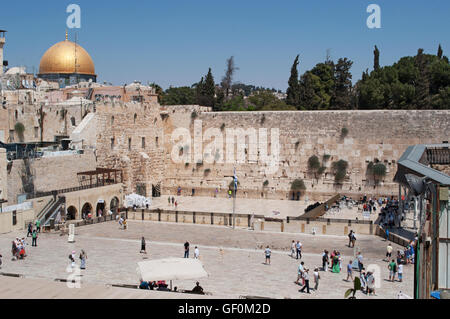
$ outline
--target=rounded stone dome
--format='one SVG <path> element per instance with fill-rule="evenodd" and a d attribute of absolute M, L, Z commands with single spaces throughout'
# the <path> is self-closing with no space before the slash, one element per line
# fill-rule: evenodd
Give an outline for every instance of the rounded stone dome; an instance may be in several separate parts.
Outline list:
<path fill-rule="evenodd" d="M 71 41 L 66 40 L 58 43 L 49 48 L 44 54 L 40 62 L 39 74 L 72 74 L 76 73 L 78 74 L 95 75 L 95 67 L 92 59 L 85 49 Z"/>

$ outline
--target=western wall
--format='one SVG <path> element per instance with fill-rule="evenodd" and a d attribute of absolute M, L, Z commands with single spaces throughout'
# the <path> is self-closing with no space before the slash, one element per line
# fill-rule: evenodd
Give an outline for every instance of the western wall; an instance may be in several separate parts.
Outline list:
<path fill-rule="evenodd" d="M 292 181 L 299 178 L 304 180 L 306 187 L 306 195 L 315 200 L 322 200 L 338 193 L 358 198 L 362 195 L 398 195 L 398 186 L 392 181 L 397 167 L 396 162 L 408 146 L 415 144 L 440 143 L 449 139 L 450 125 L 450 110 L 428 110 L 424 111 L 406 110 L 389 111 L 372 110 L 368 111 L 246 112 L 200 112 L 196 118 L 188 111 L 170 114 L 164 125 L 165 130 L 165 162 L 162 186 L 163 193 L 175 194 L 179 185 L 182 189 L 184 195 L 190 195 L 193 188 L 197 195 L 213 196 L 217 187 L 219 191 L 219 196 L 226 196 L 234 166 L 240 183 L 237 197 L 284 199 L 290 198 L 290 189 Z M 253 128 L 257 131 L 261 128 L 278 128 L 280 145 L 279 168 L 272 174 L 264 173 L 264 163 L 249 160 L 251 145 L 245 145 L 246 160 L 243 164 L 224 163 L 195 162 L 192 156 L 190 163 L 174 163 L 169 156 L 174 146 L 170 135 L 175 128 L 182 127 L 189 128 L 193 139 L 195 121 L 202 121 L 202 133 L 211 128 L 216 128 L 226 136 L 228 128 L 241 128 L 245 130 Z M 385 164 L 387 171 L 386 175 L 377 186 L 367 174 L 367 164 L 376 159 Z M 343 159 L 349 163 L 348 173 L 342 184 L 336 184 L 331 169 L 332 162 Z M 321 177 L 315 176 L 308 170 L 308 158 L 315 154 L 321 161 L 324 154 L 331 155 L 323 164 L 327 169 Z M 344 127 L 349 131 L 344 138 L 341 133 Z M 203 148 L 212 141 L 206 140 L 203 144 Z M 270 150 L 270 137 L 267 146 Z M 262 185 L 267 179 L 268 185 Z"/>

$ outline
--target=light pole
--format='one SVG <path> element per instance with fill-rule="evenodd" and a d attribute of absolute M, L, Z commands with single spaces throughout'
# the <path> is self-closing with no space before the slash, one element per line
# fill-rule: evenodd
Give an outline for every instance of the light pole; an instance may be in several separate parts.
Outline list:
<path fill-rule="evenodd" d="M 233 218 L 233 229 L 235 229 L 235 214 L 236 198 L 237 186 L 238 180 L 236 174 L 236 170 L 234 167 L 234 175 L 232 176 L 223 176 L 226 177 L 232 177 L 233 179 L 234 188 L 233 201 L 233 212 L 232 210 Z"/>

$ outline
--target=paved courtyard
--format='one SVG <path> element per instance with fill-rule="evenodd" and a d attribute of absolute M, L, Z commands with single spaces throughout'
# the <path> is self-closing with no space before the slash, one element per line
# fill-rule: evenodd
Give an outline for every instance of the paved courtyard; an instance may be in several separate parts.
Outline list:
<path fill-rule="evenodd" d="M 315 201 L 307 201 L 277 200 L 263 199 L 237 198 L 236 203 L 236 213 L 262 215 L 267 217 L 284 218 L 288 216 L 299 216 L 303 214 L 305 209 L 310 205 L 315 203 Z M 204 212 L 231 213 L 233 208 L 233 199 L 221 197 L 216 198 L 212 197 L 193 196 L 174 196 L 178 203 L 178 210 Z M 363 220 L 362 210 L 355 207 L 350 209 L 345 207 L 338 212 L 330 210 L 324 217 L 329 218 L 352 219 L 357 218 Z M 162 197 L 153 199 L 152 208 L 159 208 L 172 210 L 176 208 L 172 205 L 169 205 L 167 195 L 163 195 Z M 376 220 L 379 214 L 372 214 L 370 220 Z"/>
<path fill-rule="evenodd" d="M 202 287 L 215 298 L 238 298 L 242 296 L 257 296 L 273 298 L 343 298 L 344 292 L 353 285 L 343 280 L 347 277 L 344 271 L 339 274 L 320 272 L 321 279 L 318 291 L 314 291 L 310 294 L 300 293 L 299 288 L 295 283 L 299 261 L 290 257 L 288 249 L 292 240 L 300 240 L 303 244 L 305 253 L 302 260 L 311 271 L 321 264 L 321 253 L 323 249 L 338 249 L 344 257 L 343 262 L 344 268 L 353 255 L 355 249 L 347 247 L 347 238 L 343 236 L 318 236 L 299 234 L 260 232 L 216 226 L 162 223 L 143 221 L 129 221 L 129 230 L 120 230 L 116 221 L 76 228 L 76 242 L 72 244 L 67 242 L 67 236 L 61 236 L 57 233 L 41 234 L 38 240 L 38 247 L 27 246 L 28 257 L 24 260 L 11 261 L 11 241 L 17 236 L 23 237 L 26 233 L 20 232 L 0 235 L 0 252 L 3 256 L 3 265 L 0 272 L 22 274 L 27 278 L 53 280 L 57 278 L 65 279 L 70 274 L 65 271 L 69 263 L 68 256 L 74 249 L 78 255 L 82 248 L 88 253 L 87 269 L 82 271 L 82 284 L 94 285 L 119 284 L 138 284 L 137 263 L 145 258 L 158 259 L 170 257 L 182 257 L 184 252 L 183 244 L 186 240 L 190 242 L 192 255 L 194 246 L 199 246 L 201 259 L 210 277 L 200 280 Z M 377 296 L 367 296 L 361 293 L 357 294 L 358 298 L 394 298 L 399 291 L 412 296 L 413 266 L 407 265 L 404 269 L 404 282 L 387 282 L 387 262 L 383 261 L 387 242 L 378 237 L 358 235 L 357 245 L 364 257 L 366 265 L 372 264 L 380 266 L 381 271 Z M 193 289 L 196 280 L 184 280 L 172 283 L 180 289 Z M 265 265 L 263 249 L 266 245 L 271 245 L 273 253 L 271 265 Z M 146 237 L 148 255 L 144 257 L 139 253 L 141 236 Z"/>

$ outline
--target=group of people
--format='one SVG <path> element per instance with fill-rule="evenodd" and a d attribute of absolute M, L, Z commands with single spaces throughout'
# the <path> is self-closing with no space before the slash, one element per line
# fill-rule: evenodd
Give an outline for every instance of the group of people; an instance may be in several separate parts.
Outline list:
<path fill-rule="evenodd" d="M 126 230 L 127 228 L 127 220 L 122 216 L 121 216 L 118 221 L 119 225 L 119 229 Z"/>
<path fill-rule="evenodd" d="M 86 263 L 87 255 L 85 251 L 83 250 L 82 249 L 78 258 L 80 259 L 80 268 L 81 270 L 85 270 L 86 268 Z M 76 260 L 75 262 L 76 256 L 76 251 L 72 251 L 71 255 L 70 253 L 69 255 L 70 267 L 73 268 L 76 266 Z"/>
<path fill-rule="evenodd" d="M 172 196 L 173 197 L 169 196 L 168 198 L 168 202 L 169 206 L 171 206 L 175 207 L 176 210 L 178 206 L 178 201 Z"/>
<path fill-rule="evenodd" d="M 190 249 L 190 245 L 188 241 L 187 240 L 184 244 L 184 258 L 189 258 Z M 198 246 L 195 246 L 194 251 L 194 259 L 199 259 L 200 255 L 199 256 L 199 251 Z"/>
<path fill-rule="evenodd" d="M 298 291 L 301 292 L 305 292 L 305 288 L 306 289 L 306 293 L 310 294 L 310 290 L 311 290 L 309 282 L 310 282 L 310 269 L 306 268 L 303 261 L 299 265 L 297 273 L 297 279 L 295 283 L 301 286 L 304 286 Z M 319 273 L 319 269 L 316 267 L 313 272 L 314 284 L 315 284 L 313 290 L 318 290 L 319 283 L 320 277 Z"/>
<path fill-rule="evenodd" d="M 299 241 L 295 242 L 295 240 L 292 240 L 291 247 L 291 256 L 293 259 L 295 254 L 296 258 L 297 259 L 302 258 L 302 249 L 303 247 L 301 242 Z"/>
<path fill-rule="evenodd" d="M 11 252 L 13 257 L 12 260 L 24 259 L 27 255 L 25 249 L 25 248 L 27 244 L 25 240 L 25 238 L 22 238 L 16 237 L 16 239 L 12 241 L 12 247 Z"/>

